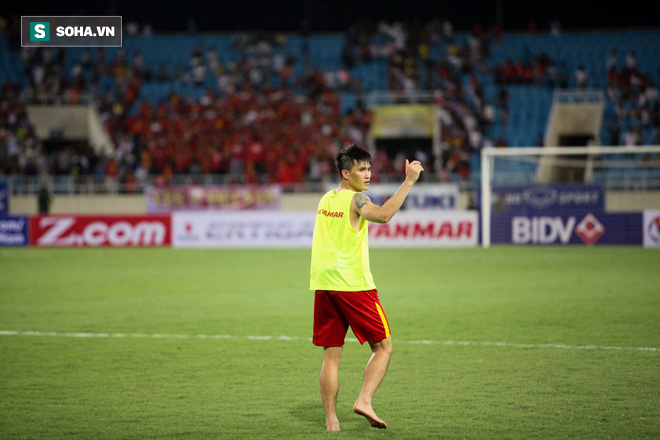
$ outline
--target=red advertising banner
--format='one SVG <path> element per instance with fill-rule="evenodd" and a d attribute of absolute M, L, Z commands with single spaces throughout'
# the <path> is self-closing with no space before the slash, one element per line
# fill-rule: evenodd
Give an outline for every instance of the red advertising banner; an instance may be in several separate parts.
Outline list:
<path fill-rule="evenodd" d="M 478 220 L 476 211 L 445 211 L 441 213 L 436 213 L 428 211 L 406 211 L 397 213 L 390 222 L 383 224 L 369 223 L 369 242 L 372 247 L 475 247 L 478 243 Z"/>
<path fill-rule="evenodd" d="M 34 216 L 30 218 L 29 239 L 30 246 L 49 247 L 140 247 L 167 246 L 171 245 L 171 215 L 151 215 L 93 216 L 72 216 L 58 215 L 56 216 Z"/>
<path fill-rule="evenodd" d="M 275 210 L 279 208 L 281 197 L 281 187 L 277 185 L 225 185 L 169 186 L 163 187 L 151 186 L 146 189 L 147 212 L 156 213 L 163 213 L 179 211 L 226 210 L 257 210 L 266 209 Z"/>

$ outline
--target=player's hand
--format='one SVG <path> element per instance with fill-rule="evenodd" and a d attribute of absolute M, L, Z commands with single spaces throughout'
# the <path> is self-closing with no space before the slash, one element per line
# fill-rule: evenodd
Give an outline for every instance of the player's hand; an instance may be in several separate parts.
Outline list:
<path fill-rule="evenodd" d="M 414 183 L 418 180 L 420 175 L 424 170 L 420 162 L 416 160 L 410 162 L 406 158 L 406 179 L 413 183 Z"/>

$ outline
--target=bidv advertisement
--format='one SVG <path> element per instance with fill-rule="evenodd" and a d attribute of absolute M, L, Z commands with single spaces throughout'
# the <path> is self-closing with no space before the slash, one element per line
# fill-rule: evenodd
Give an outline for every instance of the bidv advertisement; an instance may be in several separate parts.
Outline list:
<path fill-rule="evenodd" d="M 491 242 L 496 243 L 509 243 L 521 245 L 581 244 L 592 245 L 642 245 L 642 213 L 605 213 L 605 191 L 601 185 L 580 185 L 568 184 L 557 185 L 494 186 L 492 192 L 491 229 Z"/>
<path fill-rule="evenodd" d="M 510 243 L 520 245 L 532 244 L 537 245 L 565 244 L 608 245 L 642 245 L 642 213 L 593 213 L 589 212 L 572 215 L 563 214 L 559 215 L 528 215 L 494 214 L 491 219 L 491 242 L 496 243 Z"/>
<path fill-rule="evenodd" d="M 30 245 L 41 247 L 138 247 L 167 246 L 171 245 L 171 215 L 82 216 L 74 216 L 58 215 L 56 216 L 36 216 L 30 218 Z"/>
<path fill-rule="evenodd" d="M 181 248 L 190 247 L 221 248 L 266 248 L 270 247 L 301 248 L 311 248 L 316 214 L 307 212 L 241 213 L 217 213 L 199 212 L 195 213 L 177 212 L 172 215 L 173 231 L 173 246 Z M 437 247 L 476 246 L 478 242 L 478 221 L 476 212 L 451 212 L 435 213 L 419 212 L 398 212 L 388 224 L 369 223 L 369 241 L 371 247 Z"/>

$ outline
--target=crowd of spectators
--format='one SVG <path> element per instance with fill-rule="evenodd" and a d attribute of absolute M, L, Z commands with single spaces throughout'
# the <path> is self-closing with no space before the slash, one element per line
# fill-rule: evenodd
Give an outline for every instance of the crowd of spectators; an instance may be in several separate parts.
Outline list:
<path fill-rule="evenodd" d="M 642 144 L 645 131 L 651 132 L 650 143 L 654 145 L 660 145 L 660 104 L 658 88 L 648 73 L 639 70 L 636 51 L 631 51 L 624 57 L 623 62 L 619 62 L 617 50 L 612 48 L 606 62 L 607 78 L 607 98 L 614 106 L 614 117 L 608 126 L 610 137 L 609 141 L 610 145 L 618 145 L 633 146 Z"/>
<path fill-rule="evenodd" d="M 75 163 L 78 171 L 100 173 L 124 183 L 147 181 L 151 177 L 165 182 L 174 174 L 215 173 L 246 181 L 322 181 L 334 176 L 333 160 L 338 147 L 352 141 L 366 145 L 372 114 L 364 105 L 361 86 L 350 74 L 356 63 L 367 63 L 378 56 L 388 62 L 388 88 L 395 92 L 435 89 L 442 112 L 442 155 L 428 158 L 431 169 L 445 181 L 452 177 L 469 178 L 469 149 L 480 147 L 483 132 L 492 121 L 493 113 L 476 81 L 466 91 L 460 77 L 474 68 L 487 54 L 485 37 L 477 31 L 466 48 L 455 45 L 451 23 L 434 19 L 428 22 L 357 23 L 348 31 L 342 59 L 345 65 L 337 69 L 323 71 L 309 63 L 309 54 L 304 43 L 298 57 L 284 51 L 285 35 L 239 33 L 234 36 L 232 48 L 240 56 L 241 62 L 222 63 L 213 47 L 196 47 L 189 57 L 189 69 L 168 74 L 162 66 L 147 65 L 141 52 L 134 53 L 130 59 L 122 48 L 111 61 L 102 48 L 94 53 L 84 49 L 81 59 L 68 63 L 65 49 L 22 48 L 21 55 L 29 80 L 29 95 L 43 102 L 78 102 L 88 92 L 92 93 L 115 144 L 115 154 L 110 157 L 92 155 L 90 149 L 77 146 L 62 149 L 60 162 L 53 156 L 46 156 L 44 171 L 54 174 L 68 173 L 65 165 Z M 153 81 L 175 81 L 205 87 L 208 72 L 215 81 L 198 102 L 173 92 L 164 103 L 139 100 L 142 83 Z M 339 109 L 339 92 L 354 91 L 358 96 L 356 106 L 342 114 Z M 387 151 L 379 156 L 378 166 L 384 171 L 394 171 L 398 158 Z M 438 59 L 430 57 L 431 47 L 447 44 L 446 53 Z M 114 94 L 99 86 L 103 77 L 112 78 Z M 135 22 L 129 21 L 125 30 L 135 36 L 141 31 Z M 413 151 L 413 155 L 429 157 L 429 151 Z M 149 36 L 152 30 L 146 26 L 141 35 Z M 11 172 L 26 172 L 16 165 Z M 65 65 L 74 66 L 67 73 Z"/>
<path fill-rule="evenodd" d="M 66 52 L 45 48 L 23 48 L 21 55 L 30 81 L 25 96 L 44 103 L 77 102 L 87 93 L 93 93 L 100 114 L 114 142 L 114 155 L 95 155 L 91 149 L 80 145 L 67 145 L 57 155 L 10 144 L 11 158 L 2 161 L 4 174 L 35 174 L 21 157 L 27 155 L 41 158 L 40 172 L 53 175 L 86 173 L 101 174 L 131 189 L 150 180 L 166 184 L 174 174 L 217 174 L 232 182 L 279 182 L 284 184 L 306 181 L 318 182 L 334 177 L 334 156 L 341 145 L 351 142 L 366 143 L 370 114 L 360 102 L 346 114 L 340 114 L 338 96 L 335 89 L 327 86 L 326 76 L 313 68 L 294 78 L 295 61 L 280 50 L 272 53 L 271 39 L 245 34 L 234 39 L 233 49 L 244 56 L 242 63 L 220 63 L 213 47 L 204 52 L 200 45 L 190 54 L 190 69 L 177 76 L 160 77 L 151 74 L 139 51 L 130 59 L 121 47 L 113 60 L 106 60 L 105 50 L 83 51 L 82 59 L 75 61 L 69 76 L 65 71 Z M 147 81 L 160 80 L 196 84 L 196 72 L 209 68 L 218 86 L 208 88 L 199 101 L 173 91 L 164 102 L 138 101 L 142 85 Z M 5 88 L 12 99 L 4 106 L 21 115 L 23 125 L 29 124 L 18 89 L 9 85 Z M 104 90 L 99 85 L 103 77 L 111 78 L 115 91 Z M 277 86 L 271 86 L 270 73 L 278 77 Z M 294 95 L 293 86 L 303 92 Z"/>
<path fill-rule="evenodd" d="M 654 145 L 660 145 L 660 101 L 657 87 L 650 73 L 641 71 L 638 66 L 636 51 L 632 50 L 621 57 L 616 48 L 612 48 L 605 61 L 607 75 L 606 82 L 606 96 L 608 105 L 614 108 L 614 117 L 607 123 L 609 138 L 602 141 L 610 145 L 636 146 L 644 143 L 644 132 L 651 133 L 645 140 Z M 492 68 L 495 82 L 501 86 L 498 98 L 498 106 L 505 121 L 507 117 L 507 97 L 506 87 L 515 84 L 519 85 L 523 84 L 565 89 L 572 85 L 579 90 L 590 86 L 589 73 L 584 64 L 579 64 L 573 73 L 573 81 L 565 60 L 556 61 L 543 51 L 537 54 L 532 53 L 529 47 L 525 46 L 521 55 L 514 61 L 508 59 Z"/>
<path fill-rule="evenodd" d="M 0 90 L 0 173 L 7 175 L 37 175 L 46 171 L 48 167 L 41 143 L 35 133 L 35 129 L 28 118 L 24 102 L 21 100 L 19 90 L 10 84 L 5 84 Z"/>
<path fill-rule="evenodd" d="M 440 181 L 468 180 L 470 175 L 470 156 L 484 146 L 494 143 L 484 135 L 495 121 L 496 111 L 494 104 L 486 99 L 483 88 L 474 72 L 487 71 L 487 60 L 491 45 L 501 41 L 501 31 L 493 25 L 487 32 L 478 26 L 473 28 L 464 44 L 457 43 L 451 21 L 432 17 L 427 23 L 419 20 L 382 22 L 375 24 L 367 20 L 358 22 L 348 30 L 342 52 L 342 63 L 348 69 L 380 59 L 385 60 L 387 67 L 387 89 L 400 95 L 404 101 L 419 91 L 426 90 L 434 91 L 441 126 L 440 153 L 437 157 L 430 157 L 431 170 Z M 415 156 L 431 156 L 429 151 L 416 151 Z M 469 87 L 464 87 L 463 79 L 466 75 L 470 77 Z"/>
<path fill-rule="evenodd" d="M 297 98 L 283 90 L 271 90 L 258 93 L 253 90 L 246 89 L 231 93 L 222 99 L 208 90 L 199 103 L 186 99 L 177 94 L 171 94 L 167 102 L 155 105 L 148 100 L 143 102 L 135 115 L 109 120 L 109 128 L 117 142 L 116 159 L 133 171 L 137 179 L 145 179 L 148 175 L 157 176 L 157 182 L 167 182 L 174 174 L 213 174 L 227 176 L 231 182 L 291 184 L 309 179 L 320 179 L 333 171 L 330 166 L 337 143 L 341 138 L 337 95 L 327 90 L 316 100 Z"/>
<path fill-rule="evenodd" d="M 237 61 L 223 62 L 214 47 L 197 46 L 189 55 L 187 68 L 171 70 L 146 63 L 140 51 L 129 54 L 121 47 L 111 60 L 103 49 L 82 51 L 82 58 L 67 64 L 68 51 L 60 48 L 22 48 L 21 57 L 29 83 L 26 93 L 7 83 L 0 94 L 0 172 L 7 174 L 94 174 L 114 179 L 132 191 L 149 181 L 168 183 L 175 174 L 215 174 L 231 182 L 322 182 L 335 177 L 333 158 L 340 146 L 354 142 L 367 145 L 372 113 L 364 104 L 362 84 L 353 77 L 354 68 L 380 60 L 387 66 L 387 89 L 404 97 L 423 90 L 433 90 L 441 127 L 440 154 L 435 157 L 430 149 L 405 152 L 424 159 L 437 181 L 464 180 L 470 179 L 470 157 L 485 146 L 507 146 L 505 138 L 491 139 L 486 135 L 494 123 L 507 124 L 509 84 L 530 84 L 566 87 L 569 75 L 564 61 L 555 61 L 545 52 L 534 54 L 527 48 L 516 63 L 509 61 L 492 68 L 487 63 L 491 46 L 501 42 L 501 32 L 495 26 L 486 31 L 476 26 L 462 45 L 457 44 L 450 21 L 434 18 L 428 21 L 357 22 L 347 30 L 338 67 L 324 70 L 312 64 L 305 36 L 297 55 L 285 50 L 286 35 L 237 32 L 231 42 Z M 25 113 L 24 95 L 47 102 L 78 102 L 90 93 L 115 144 L 112 156 L 97 155 L 88 145 L 70 145 L 51 152 L 43 150 Z M 649 76 L 637 71 L 635 53 L 628 54 L 620 70 L 614 52 L 608 59 L 608 98 L 618 103 L 611 143 L 640 144 L 635 130 L 656 128 L 654 140 L 658 140 L 658 92 Z M 165 99 L 156 103 L 142 97 L 143 84 L 160 81 L 186 83 L 204 90 L 199 100 L 174 91 Z M 400 169 L 401 156 L 379 148 L 373 157 L 376 175 Z M 500 88 L 494 103 L 488 100 L 476 72 L 492 74 Z M 149 25 L 128 21 L 125 33 L 149 37 L 154 32 Z M 342 113 L 340 102 L 342 92 L 352 92 L 358 97 L 354 107 Z M 588 75 L 577 69 L 575 83 L 586 88 Z M 189 19 L 188 34 L 196 33 L 194 20 Z"/>
<path fill-rule="evenodd" d="M 556 61 L 543 50 L 538 54 L 533 54 L 528 46 L 525 46 L 522 55 L 514 61 L 508 58 L 503 62 L 494 66 L 492 74 L 496 83 L 500 85 L 530 84 L 541 85 L 553 88 L 557 86 L 560 88 L 569 88 L 570 73 L 564 60 Z M 577 87 L 586 87 L 587 75 L 582 65 L 575 73 Z"/>
<path fill-rule="evenodd" d="M 0 89 L 0 175 L 38 177 L 68 175 L 93 175 L 105 176 L 104 157 L 97 155 L 87 142 L 82 141 L 74 142 L 57 142 L 49 149 L 37 136 L 34 126 L 27 115 L 25 100 L 21 96 L 21 89 L 6 82 Z"/>

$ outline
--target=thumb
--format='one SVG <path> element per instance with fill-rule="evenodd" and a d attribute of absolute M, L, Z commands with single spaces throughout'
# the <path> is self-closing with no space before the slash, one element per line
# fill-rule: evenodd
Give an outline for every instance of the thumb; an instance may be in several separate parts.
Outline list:
<path fill-rule="evenodd" d="M 407 158 L 405 162 L 405 167 L 407 168 L 409 165 L 409 161 Z"/>

